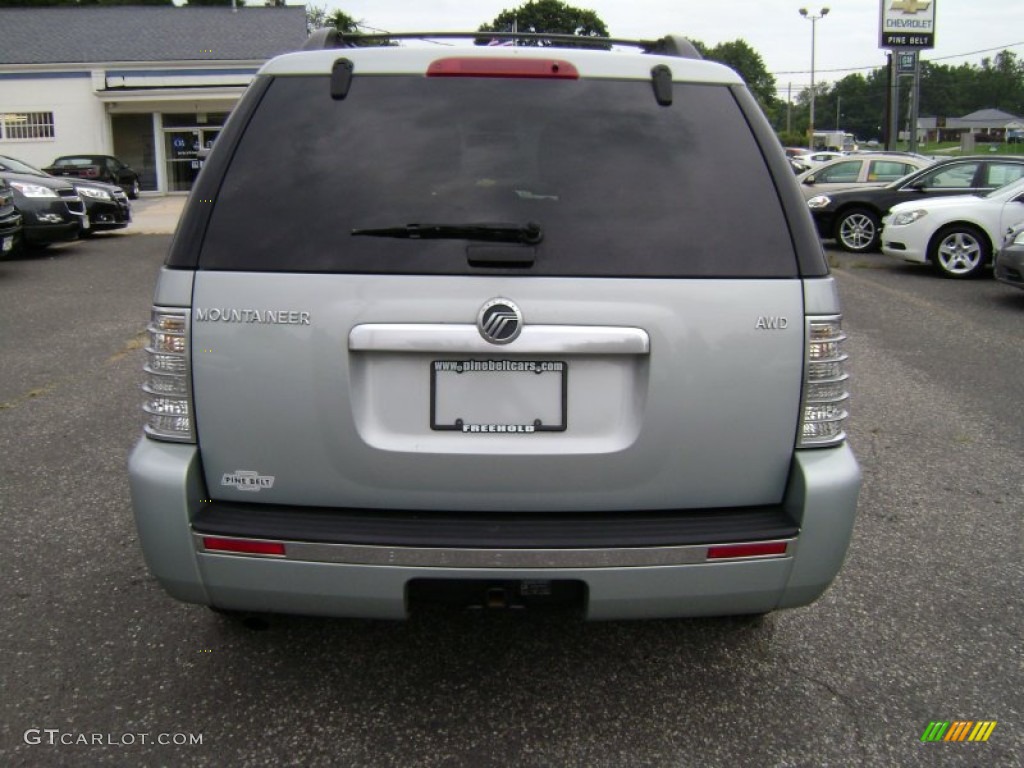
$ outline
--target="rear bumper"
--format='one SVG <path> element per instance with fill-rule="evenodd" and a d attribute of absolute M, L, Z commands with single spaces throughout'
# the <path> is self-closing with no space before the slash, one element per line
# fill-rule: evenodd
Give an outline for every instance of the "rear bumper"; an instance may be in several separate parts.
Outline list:
<path fill-rule="evenodd" d="M 481 550 L 465 540 L 462 546 L 441 547 L 422 541 L 393 546 L 372 542 L 342 543 L 323 536 L 318 542 L 270 535 L 267 540 L 285 542 L 288 557 L 213 553 L 202 545 L 212 516 L 202 514 L 204 490 L 196 447 L 141 439 L 128 462 L 132 497 L 142 550 L 151 571 L 167 592 L 178 599 L 233 610 L 376 618 L 405 618 L 409 583 L 417 579 L 490 581 L 580 581 L 585 587 L 588 619 L 622 619 L 755 613 L 808 604 L 822 594 L 839 571 L 849 545 L 860 484 L 859 468 L 849 447 L 797 453 L 781 515 L 762 517 L 760 540 L 786 541 L 785 554 L 719 562 L 707 559 L 709 546 L 750 540 L 752 528 L 737 527 L 716 542 L 700 541 L 684 531 L 670 533 L 688 543 L 673 547 L 667 540 L 632 540 L 617 548 L 609 542 L 588 541 L 586 546 L 555 546 L 552 539 L 544 550 L 516 544 L 514 537 Z M 231 517 L 219 517 L 221 527 Z M 212 533 L 229 535 L 223 528 Z"/>

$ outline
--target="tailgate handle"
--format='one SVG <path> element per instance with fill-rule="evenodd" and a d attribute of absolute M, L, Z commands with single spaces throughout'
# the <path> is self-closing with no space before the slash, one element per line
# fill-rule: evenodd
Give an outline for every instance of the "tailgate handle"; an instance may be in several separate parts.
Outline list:
<path fill-rule="evenodd" d="M 495 354 L 496 347 L 482 338 L 476 325 L 460 324 L 396 324 L 364 324 L 353 327 L 349 334 L 349 350 L 360 352 L 393 352 L 416 353 L 454 352 Z M 502 347 L 502 353 L 530 354 L 648 355 L 650 348 L 650 340 L 647 332 L 639 328 L 555 325 L 525 325 L 518 339 Z"/>
<path fill-rule="evenodd" d="M 470 245 L 466 247 L 467 260 L 470 266 L 477 267 L 532 267 L 536 260 L 536 248 L 527 246 L 489 245 Z"/>

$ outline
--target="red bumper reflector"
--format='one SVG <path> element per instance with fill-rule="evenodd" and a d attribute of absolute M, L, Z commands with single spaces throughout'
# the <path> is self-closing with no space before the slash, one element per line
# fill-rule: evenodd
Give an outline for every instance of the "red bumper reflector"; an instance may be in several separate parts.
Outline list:
<path fill-rule="evenodd" d="M 771 542 L 767 543 L 757 543 L 713 546 L 708 548 L 707 559 L 723 559 L 781 555 L 786 554 L 788 546 L 787 542 Z"/>
<path fill-rule="evenodd" d="M 579 79 L 579 73 L 575 66 L 567 61 L 550 59 L 461 57 L 453 57 L 436 60 L 429 65 L 427 72 L 427 77 L 477 77 L 510 78 Z"/>
<path fill-rule="evenodd" d="M 227 539 L 216 537 L 202 537 L 203 545 L 206 550 L 242 553 L 247 554 L 272 555 L 285 556 L 285 543 L 257 540 L 249 540 Z"/>

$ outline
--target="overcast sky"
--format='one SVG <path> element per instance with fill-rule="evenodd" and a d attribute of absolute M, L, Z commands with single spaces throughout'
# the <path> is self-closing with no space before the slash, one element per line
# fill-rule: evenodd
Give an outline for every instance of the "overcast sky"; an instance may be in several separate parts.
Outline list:
<path fill-rule="evenodd" d="M 831 12 L 817 24 L 816 80 L 833 82 L 850 73 L 826 71 L 881 66 L 884 62 L 884 52 L 878 48 L 880 0 L 832 0 L 810 6 L 797 0 L 568 0 L 570 5 L 595 10 L 614 37 L 647 39 L 675 33 L 713 45 L 742 38 L 759 53 L 782 90 L 791 81 L 795 90 L 810 83 L 811 23 L 797 13 L 801 6 L 814 13 L 827 6 Z M 979 63 L 985 54 L 971 53 L 985 49 L 1010 49 L 1024 59 L 1024 0 L 936 0 L 936 47 L 922 55 L 924 59 L 941 59 L 945 64 Z M 339 9 L 368 25 L 388 31 L 468 31 L 493 20 L 502 10 L 520 7 L 526 1 L 488 0 L 325 0 L 330 10 Z M 305 0 L 312 5 L 323 4 L 324 0 Z"/>

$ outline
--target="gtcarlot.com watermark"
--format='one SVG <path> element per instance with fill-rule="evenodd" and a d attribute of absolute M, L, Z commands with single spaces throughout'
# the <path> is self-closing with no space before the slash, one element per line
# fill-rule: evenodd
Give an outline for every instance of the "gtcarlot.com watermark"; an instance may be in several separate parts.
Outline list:
<path fill-rule="evenodd" d="M 77 732 L 46 728 L 30 728 L 24 732 L 23 739 L 27 745 L 100 746 L 166 745 L 177 746 L 195 746 L 203 744 L 203 734 L 179 732 L 173 733 L 136 733 L 132 732 L 118 733 Z"/>

